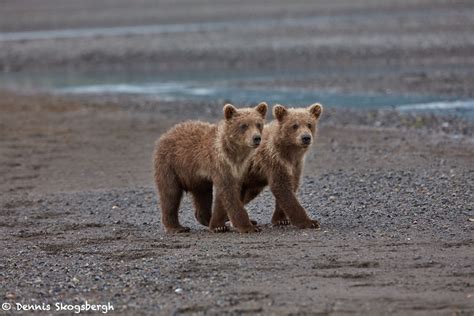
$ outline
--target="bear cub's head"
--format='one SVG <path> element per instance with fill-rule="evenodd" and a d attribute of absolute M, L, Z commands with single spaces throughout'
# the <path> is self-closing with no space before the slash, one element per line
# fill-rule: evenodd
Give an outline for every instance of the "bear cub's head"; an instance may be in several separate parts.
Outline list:
<path fill-rule="evenodd" d="M 224 110 L 225 126 L 225 137 L 230 140 L 235 144 L 242 146 L 248 146 L 254 148 L 258 147 L 260 144 L 262 136 L 262 132 L 265 121 L 266 112 L 268 107 L 266 103 L 262 102 L 254 108 L 244 108 L 238 109 L 230 104 L 226 104 L 223 109 Z"/>
<path fill-rule="evenodd" d="M 295 145 L 305 149 L 309 147 L 313 141 L 316 131 L 318 121 L 323 109 L 322 104 L 316 103 L 306 108 L 300 109 L 292 108 L 288 109 L 281 105 L 275 105 L 273 109 L 273 114 L 279 125 L 279 136 L 281 141 L 288 145 Z"/>

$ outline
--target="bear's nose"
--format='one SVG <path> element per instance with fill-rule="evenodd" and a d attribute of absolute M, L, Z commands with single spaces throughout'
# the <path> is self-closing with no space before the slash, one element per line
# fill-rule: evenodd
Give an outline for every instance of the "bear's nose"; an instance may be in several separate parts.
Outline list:
<path fill-rule="evenodd" d="M 253 142 L 255 145 L 259 145 L 261 141 L 261 136 L 259 135 L 254 135 L 253 138 Z"/>
<path fill-rule="evenodd" d="M 306 134 L 301 137 L 302 143 L 306 145 L 311 143 L 311 136 L 307 134 Z"/>

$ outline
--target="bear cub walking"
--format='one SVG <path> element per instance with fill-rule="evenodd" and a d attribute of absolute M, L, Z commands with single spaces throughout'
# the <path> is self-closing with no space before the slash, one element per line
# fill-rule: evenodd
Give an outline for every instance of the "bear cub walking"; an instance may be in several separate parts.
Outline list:
<path fill-rule="evenodd" d="M 242 183 L 242 178 L 248 169 L 250 159 L 261 141 L 261 135 L 268 106 L 264 102 L 252 109 L 248 108 L 237 109 L 230 104 L 224 105 L 224 119 L 217 124 L 212 124 L 196 121 L 189 121 L 176 125 L 158 140 L 154 154 L 154 176 L 159 196 L 162 215 L 162 222 L 167 232 L 186 232 L 190 229 L 181 225 L 178 218 L 178 211 L 183 191 L 189 191 L 192 196 L 196 219 L 203 225 L 208 226 L 212 231 L 221 229 L 221 225 L 217 225 L 209 222 L 213 209 L 213 185 L 215 194 L 214 207 L 224 211 L 236 229 L 243 233 L 259 231 L 258 227 L 252 224 L 240 198 L 240 191 Z"/>
<path fill-rule="evenodd" d="M 292 224 L 300 228 L 319 228 L 319 222 L 308 217 L 306 212 L 299 202 L 296 196 L 303 168 L 304 158 L 315 136 L 319 119 L 323 109 L 321 105 L 316 103 L 304 109 L 288 109 L 281 105 L 276 105 L 273 109 L 273 115 L 277 120 L 265 126 L 262 138 L 262 143 L 252 157 L 248 171 L 244 177 L 241 192 L 241 199 L 244 205 L 252 200 L 268 185 L 276 200 L 276 204 L 271 223 L 276 226 Z M 225 217 L 225 213 L 213 213 L 211 222 L 216 217 Z"/>

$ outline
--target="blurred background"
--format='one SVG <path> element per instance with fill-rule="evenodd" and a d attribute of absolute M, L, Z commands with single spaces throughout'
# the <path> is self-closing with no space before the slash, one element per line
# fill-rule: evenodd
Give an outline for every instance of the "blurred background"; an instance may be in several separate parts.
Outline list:
<path fill-rule="evenodd" d="M 151 100 L 171 101 L 182 100 L 252 103 L 262 100 L 295 105 L 305 105 L 317 100 L 329 106 L 383 108 L 430 111 L 442 109 L 454 114 L 471 117 L 474 110 L 474 2 L 458 0 L 379 0 L 271 1 L 161 0 L 157 1 L 93 0 L 74 1 L 70 0 L 8 1 L 1 2 L 0 17 L 0 87 L 25 91 L 46 91 L 61 94 L 98 95 L 138 95 Z"/>

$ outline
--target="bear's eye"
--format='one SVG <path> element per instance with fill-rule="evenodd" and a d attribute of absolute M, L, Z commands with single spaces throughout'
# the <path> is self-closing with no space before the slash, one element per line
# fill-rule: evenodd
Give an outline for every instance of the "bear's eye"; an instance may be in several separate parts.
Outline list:
<path fill-rule="evenodd" d="M 248 128 L 248 125 L 246 124 L 241 124 L 240 127 L 241 130 L 244 131 Z"/>
<path fill-rule="evenodd" d="M 256 126 L 259 130 L 260 129 L 262 128 L 262 124 L 258 123 L 257 122 Z"/>
<path fill-rule="evenodd" d="M 312 128 L 312 124 L 308 123 L 307 125 L 310 130 Z"/>
<path fill-rule="evenodd" d="M 292 128 L 296 130 L 299 126 L 297 125 L 299 124 L 294 124 L 292 127 L 294 127 Z"/>

